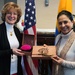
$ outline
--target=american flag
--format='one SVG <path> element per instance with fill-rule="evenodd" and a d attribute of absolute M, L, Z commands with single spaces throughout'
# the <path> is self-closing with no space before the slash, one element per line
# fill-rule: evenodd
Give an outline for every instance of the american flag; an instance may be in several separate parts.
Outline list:
<path fill-rule="evenodd" d="M 36 23 L 36 18 L 35 13 L 36 15 L 35 10 L 35 4 L 34 0 L 26 0 L 26 5 L 25 9 L 26 7 L 25 12 L 25 24 L 24 33 L 26 34 L 30 34 L 35 35 L 36 33 L 36 25 L 35 27 Z"/>
<path fill-rule="evenodd" d="M 35 38 L 36 35 L 36 18 L 35 13 L 36 15 L 35 10 L 35 1 L 33 0 L 25 0 L 25 15 L 24 26 L 25 24 L 24 30 L 24 34 L 29 35 L 34 35 Z M 32 56 L 27 56 L 23 57 L 23 59 L 24 65 L 22 62 L 23 71 L 24 75 L 38 75 L 38 60 L 34 60 L 30 57 Z M 26 39 L 25 41 L 27 41 Z M 35 42 L 35 39 L 34 40 Z M 35 44 L 34 43 L 34 45 L 35 45 Z"/>

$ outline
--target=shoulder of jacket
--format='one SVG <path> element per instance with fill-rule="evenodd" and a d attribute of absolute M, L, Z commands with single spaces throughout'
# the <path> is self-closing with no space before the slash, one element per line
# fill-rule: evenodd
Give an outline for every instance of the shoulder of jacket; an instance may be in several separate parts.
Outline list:
<path fill-rule="evenodd" d="M 0 29 L 1 29 L 5 26 L 2 24 L 4 23 L 0 24 Z"/>

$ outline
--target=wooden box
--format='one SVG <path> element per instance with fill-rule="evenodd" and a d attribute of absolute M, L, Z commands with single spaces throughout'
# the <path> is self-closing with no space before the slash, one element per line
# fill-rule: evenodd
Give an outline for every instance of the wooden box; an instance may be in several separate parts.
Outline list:
<path fill-rule="evenodd" d="M 49 57 L 49 60 L 52 55 L 56 55 L 56 47 L 54 46 L 45 46 L 47 47 L 41 46 L 33 46 L 32 54 L 32 58 L 43 59 L 48 59 Z M 45 54 L 43 54 L 39 52 L 39 50 L 43 50 L 46 49 L 49 51 Z"/>

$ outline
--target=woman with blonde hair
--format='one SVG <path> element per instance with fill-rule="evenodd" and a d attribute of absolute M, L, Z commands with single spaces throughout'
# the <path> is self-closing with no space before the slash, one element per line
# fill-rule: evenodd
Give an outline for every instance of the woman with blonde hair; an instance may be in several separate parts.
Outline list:
<path fill-rule="evenodd" d="M 1 17 L 3 22 L 4 23 L 0 24 L 0 75 L 22 75 L 21 60 L 21 56 L 25 55 L 24 54 L 20 49 L 22 41 L 22 37 L 20 32 L 18 28 L 15 26 L 18 21 L 19 21 L 22 14 L 20 7 L 15 3 L 13 2 L 9 2 L 5 4 L 2 9 L 1 14 L 2 12 L 2 17 Z"/>

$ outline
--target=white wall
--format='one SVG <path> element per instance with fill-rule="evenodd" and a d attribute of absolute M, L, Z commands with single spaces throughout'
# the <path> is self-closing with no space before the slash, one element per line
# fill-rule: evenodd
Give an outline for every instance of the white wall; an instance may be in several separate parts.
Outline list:
<path fill-rule="evenodd" d="M 61 0 L 49 0 L 49 5 L 47 8 L 45 5 L 45 0 L 35 0 L 36 10 L 36 21 L 37 19 L 36 25 L 38 29 L 55 29 L 56 25 L 56 18 L 58 10 L 59 2 Z M 21 7 L 23 13 L 24 15 L 25 9 L 25 0 L 17 0 L 18 5 Z M 72 0 L 73 8 L 73 14 L 75 14 L 75 5 L 74 7 L 75 3 L 75 0 Z M 0 0 L 0 11 L 2 7 L 2 6 L 4 2 L 4 0 Z M 1 18 L 0 20 L 1 22 Z"/>
<path fill-rule="evenodd" d="M 56 18 L 58 10 L 59 2 L 61 0 L 49 0 L 49 5 L 47 8 L 44 3 L 46 1 L 44 0 L 35 0 L 36 8 L 36 17 L 37 23 L 36 24 L 37 28 L 42 29 L 54 29 L 56 25 Z M 24 5 L 25 1 L 26 0 L 17 0 L 19 5 L 21 6 L 23 12 L 24 14 L 24 9 L 25 3 Z M 75 3 L 75 0 L 72 0 L 73 4 L 73 14 L 75 14 L 75 5 L 74 7 Z"/>
<path fill-rule="evenodd" d="M 58 0 L 49 0 L 49 6 L 47 7 L 45 6 L 45 0 L 35 0 L 35 5 L 36 5 L 36 20 L 38 21 L 36 23 L 37 28 L 40 28 L 40 29 L 52 29 L 55 28 L 55 24 L 57 23 L 55 21 L 56 21 L 57 7 L 58 7 L 58 2 L 59 2 Z M 24 3 L 26 3 L 24 2 L 25 0 L 23 1 L 23 4 L 21 0 L 18 0 L 18 2 L 17 3 L 20 5 L 24 14 L 24 6 L 26 5 Z M 21 4 L 22 3 L 22 5 Z M 23 5 L 23 6 L 22 6 Z"/>

